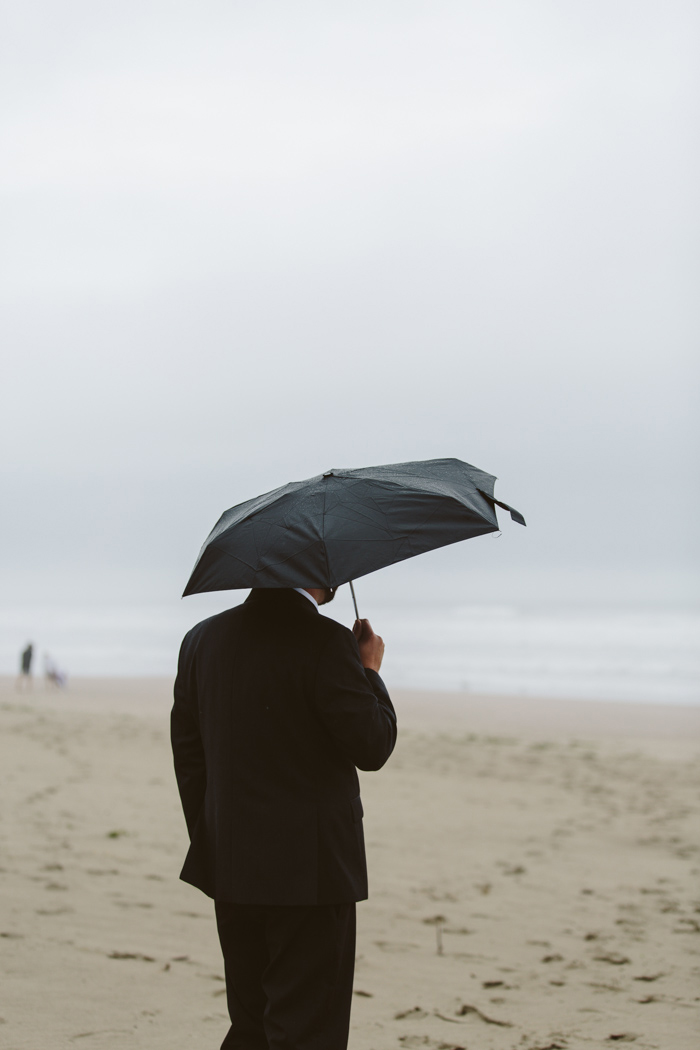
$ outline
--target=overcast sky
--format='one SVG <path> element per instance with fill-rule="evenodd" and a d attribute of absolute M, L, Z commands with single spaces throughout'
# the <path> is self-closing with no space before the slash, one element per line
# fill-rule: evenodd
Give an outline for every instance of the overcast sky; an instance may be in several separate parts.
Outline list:
<path fill-rule="evenodd" d="M 134 2 L 24 0 L 7 8 L 1 36 L 3 267 L 0 285 L 5 363 L 1 388 L 4 601 L 165 600 L 181 592 L 201 543 L 223 509 L 285 482 L 339 467 L 443 456 L 463 458 L 498 476 L 496 494 L 526 514 L 527 531 L 503 520 L 503 535 L 427 557 L 422 573 L 479 572 L 483 579 L 542 581 L 566 591 L 573 578 L 630 587 L 643 598 L 688 597 L 697 554 L 698 136 L 698 7 L 693 2 L 636 0 L 427 0 Z"/>

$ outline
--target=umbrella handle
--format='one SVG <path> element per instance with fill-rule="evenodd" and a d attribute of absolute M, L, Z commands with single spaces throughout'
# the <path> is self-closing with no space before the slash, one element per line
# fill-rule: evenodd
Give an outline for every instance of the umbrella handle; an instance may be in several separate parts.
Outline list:
<path fill-rule="evenodd" d="M 350 587 L 355 613 L 356 619 L 358 620 L 360 619 L 359 614 L 353 582 L 352 580 L 348 582 Z"/>

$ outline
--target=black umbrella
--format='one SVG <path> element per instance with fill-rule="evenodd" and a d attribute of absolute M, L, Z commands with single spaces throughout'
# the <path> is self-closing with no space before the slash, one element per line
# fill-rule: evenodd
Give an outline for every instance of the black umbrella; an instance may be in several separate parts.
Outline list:
<path fill-rule="evenodd" d="M 183 596 L 195 593 L 240 588 L 337 587 L 386 566 L 442 546 L 498 530 L 495 505 L 509 511 L 513 520 L 525 526 L 523 515 L 493 497 L 495 477 L 457 459 L 437 459 L 354 469 L 332 470 L 304 481 L 290 483 L 225 511 L 203 545 Z"/>

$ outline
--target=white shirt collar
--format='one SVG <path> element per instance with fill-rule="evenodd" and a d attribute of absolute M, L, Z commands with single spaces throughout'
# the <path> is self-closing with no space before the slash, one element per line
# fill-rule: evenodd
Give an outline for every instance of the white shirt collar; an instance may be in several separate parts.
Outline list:
<path fill-rule="evenodd" d="M 309 592 L 302 588 L 297 587 L 293 589 L 301 594 L 314 604 L 314 605 L 318 610 L 318 603 L 316 600 Z"/>

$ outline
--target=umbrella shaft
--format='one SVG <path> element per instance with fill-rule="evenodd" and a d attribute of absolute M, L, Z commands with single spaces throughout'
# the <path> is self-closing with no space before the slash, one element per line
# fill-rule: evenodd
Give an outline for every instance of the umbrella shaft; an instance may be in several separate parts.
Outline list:
<path fill-rule="evenodd" d="M 356 619 L 360 620 L 359 614 L 353 582 L 349 580 L 349 584 L 353 601 Z"/>

